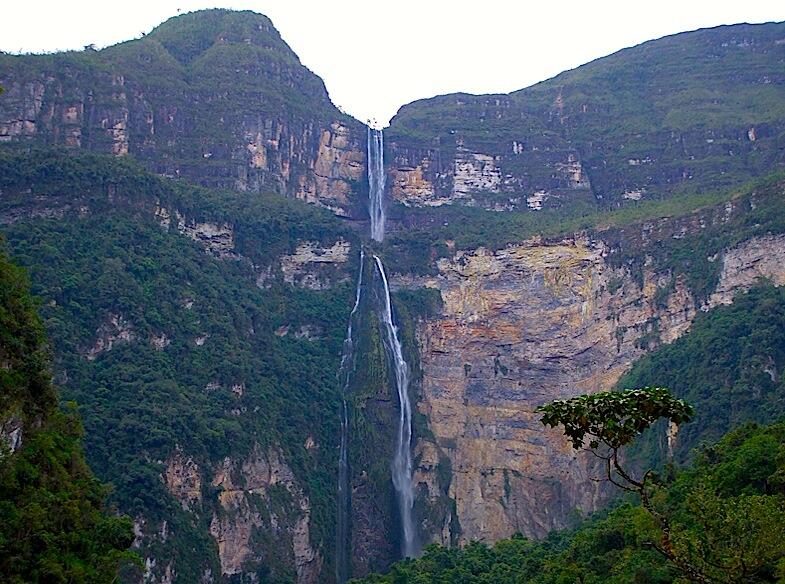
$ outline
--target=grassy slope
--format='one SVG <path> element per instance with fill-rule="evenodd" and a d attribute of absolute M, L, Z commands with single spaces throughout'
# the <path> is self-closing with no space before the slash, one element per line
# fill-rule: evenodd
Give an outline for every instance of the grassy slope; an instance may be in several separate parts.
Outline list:
<path fill-rule="evenodd" d="M 519 168 L 524 157 L 509 156 L 511 141 L 525 142 L 528 157 L 533 147 L 564 150 L 576 149 L 602 208 L 628 203 L 620 197 L 625 190 L 645 188 L 647 198 L 659 198 L 731 187 L 783 166 L 782 146 L 785 135 L 785 43 L 785 22 L 763 25 L 734 25 L 685 33 L 651 41 L 595 61 L 528 88 L 506 95 L 449 94 L 403 106 L 391 123 L 387 141 L 407 146 L 452 148 L 459 135 L 469 148 L 500 156 L 502 172 L 531 177 L 539 172 L 536 160 Z M 755 127 L 757 141 L 751 142 L 746 132 Z M 641 164 L 629 164 L 631 159 L 643 160 Z"/>
<path fill-rule="evenodd" d="M 302 65 L 297 56 L 285 42 L 267 17 L 257 13 L 212 9 L 176 16 L 161 24 L 145 36 L 100 50 L 73 51 L 41 55 L 18 55 L 0 54 L 0 70 L 10 83 L 30 81 L 45 75 L 56 75 L 61 81 L 65 91 L 82 92 L 99 89 L 96 100 L 113 98 L 104 92 L 116 90 L 101 86 L 111 75 L 123 75 L 126 83 L 162 107 L 203 106 L 207 104 L 193 104 L 196 97 L 209 95 L 222 96 L 220 114 L 234 116 L 258 113 L 279 113 L 310 118 L 315 114 L 337 115 L 321 79 Z"/>

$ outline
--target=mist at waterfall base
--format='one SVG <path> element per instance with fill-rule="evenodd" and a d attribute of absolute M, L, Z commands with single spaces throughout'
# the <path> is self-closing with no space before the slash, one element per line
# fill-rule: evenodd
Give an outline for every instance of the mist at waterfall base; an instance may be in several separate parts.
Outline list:
<path fill-rule="evenodd" d="M 399 411 L 396 446 L 391 465 L 391 477 L 398 505 L 401 533 L 401 554 L 405 557 L 411 557 L 419 554 L 413 519 L 414 491 L 412 480 L 413 465 L 411 452 L 412 432 L 412 410 L 409 395 L 410 370 L 404 356 L 393 313 L 388 280 L 382 260 L 373 254 L 374 271 L 378 275 L 381 286 L 377 290 L 381 293 L 375 305 L 383 330 L 383 345 L 393 369 L 399 405 Z M 356 361 L 354 333 L 354 323 L 362 299 L 365 255 L 361 249 L 354 307 L 350 314 L 339 374 L 342 382 L 341 427 L 338 487 L 337 491 L 338 507 L 336 527 L 336 579 L 339 584 L 346 582 L 351 575 L 349 546 L 350 536 L 351 499 L 349 479 L 348 444 L 350 430 L 349 424 L 347 396 Z M 386 181 L 383 154 L 383 130 L 368 128 L 367 159 L 369 199 L 370 234 L 373 241 L 380 242 L 384 240 L 385 222 L 384 195 Z"/>

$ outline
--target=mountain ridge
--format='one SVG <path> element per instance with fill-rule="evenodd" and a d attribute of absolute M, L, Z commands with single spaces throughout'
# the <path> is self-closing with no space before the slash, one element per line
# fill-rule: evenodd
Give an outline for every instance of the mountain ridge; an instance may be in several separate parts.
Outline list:
<path fill-rule="evenodd" d="M 255 13 L 214 10 L 175 16 L 144 37 L 102 49 L 34 56 L 0 55 L 0 83 L 7 89 L 0 106 L 0 141 L 19 141 L 79 148 L 121 156 L 132 155 L 156 173 L 183 178 L 211 187 L 262 193 L 272 191 L 330 208 L 337 214 L 348 216 L 355 212 L 364 162 L 364 126 L 332 105 L 322 80 L 303 66 L 266 17 Z"/>
<path fill-rule="evenodd" d="M 666 37 L 623 50 L 524 89 L 507 94 L 476 95 L 450 94 L 408 104 L 394 117 L 388 132 L 393 176 L 391 198 L 407 207 L 432 207 L 457 204 L 499 211 L 538 211 L 552 207 L 567 215 L 585 205 L 601 209 L 632 205 L 641 200 L 665 198 L 730 187 L 785 166 L 785 22 L 762 25 L 727 26 Z"/>
<path fill-rule="evenodd" d="M 647 45 L 676 37 L 698 33 L 716 31 L 723 31 L 727 29 L 743 27 L 762 27 L 785 24 L 785 21 L 771 21 L 753 23 L 747 22 L 742 22 L 704 27 L 667 34 L 660 37 L 649 39 L 633 45 L 627 46 L 585 62 L 546 78 L 532 83 L 523 87 L 504 92 L 473 93 L 460 91 L 441 93 L 428 97 L 420 98 L 402 105 L 399 110 L 413 104 L 455 95 L 455 96 L 474 97 L 478 98 L 507 96 L 529 90 L 543 84 L 551 83 L 558 78 L 583 68 L 626 52 L 635 50 Z"/>

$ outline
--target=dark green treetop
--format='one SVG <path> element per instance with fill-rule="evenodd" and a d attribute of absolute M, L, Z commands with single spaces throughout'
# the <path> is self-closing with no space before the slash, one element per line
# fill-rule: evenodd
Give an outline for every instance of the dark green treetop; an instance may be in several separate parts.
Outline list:
<path fill-rule="evenodd" d="M 580 396 L 565 400 L 556 400 L 537 409 L 543 414 L 542 423 L 550 427 L 563 426 L 565 435 L 571 440 L 574 448 L 578 449 L 582 447 L 588 437 L 590 448 L 596 448 L 602 443 L 614 451 L 631 443 L 631 442 L 660 418 L 666 418 L 674 423 L 679 424 L 689 421 L 694 415 L 694 409 L 683 400 L 675 398 L 668 389 L 657 387 L 647 387 L 642 389 L 603 392 Z"/>

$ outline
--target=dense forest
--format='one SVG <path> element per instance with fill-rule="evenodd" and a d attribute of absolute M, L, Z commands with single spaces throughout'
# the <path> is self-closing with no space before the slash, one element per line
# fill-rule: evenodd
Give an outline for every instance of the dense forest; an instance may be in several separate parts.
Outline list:
<path fill-rule="evenodd" d="M 297 241 L 356 237 L 327 212 L 274 195 L 255 198 L 251 205 L 238 193 L 211 191 L 155 176 L 133 162 L 95 155 L 74 156 L 64 151 L 3 149 L 0 161 L 4 213 L 29 212 L 30 190 L 42 206 L 63 206 L 66 220 L 56 217 L 17 222 L 4 230 L 17 261 L 32 271 L 34 293 L 46 300 L 40 310 L 55 347 L 55 369 L 67 399 L 77 402 L 85 414 L 86 448 L 92 469 L 115 487 L 110 500 L 134 518 L 143 513 L 149 525 L 166 525 L 176 536 L 157 543 L 163 554 L 218 559 L 207 534 L 212 514 L 207 500 L 199 523 L 171 496 L 161 478 L 165 461 L 180 447 L 201 466 L 228 457 L 246 457 L 255 446 L 284 445 L 286 457 L 315 509 L 312 538 L 329 547 L 335 461 L 329 451 L 338 427 L 337 372 L 351 295 L 350 284 L 328 270 L 324 277 L 340 280 L 330 289 L 321 291 L 288 285 L 275 272 L 263 287 L 254 282 L 278 256 L 294 251 Z M 224 260 L 206 254 L 202 244 L 161 228 L 154 205 L 166 205 L 191 218 L 219 223 L 232 216 L 235 257 Z M 309 439 L 326 448 L 304 449 Z M 283 506 L 291 495 L 281 492 Z"/>
<path fill-rule="evenodd" d="M 670 344 L 662 346 L 635 363 L 631 371 L 618 382 L 617 388 L 643 387 L 657 383 L 667 387 L 696 407 L 697 414 L 694 420 L 680 428 L 670 453 L 665 438 L 665 429 L 660 425 L 635 446 L 634 454 L 647 466 L 661 466 L 670 459 L 680 462 L 686 462 L 697 446 L 718 441 L 725 433 L 746 422 L 770 423 L 785 418 L 785 389 L 780 372 L 785 364 L 785 294 L 781 288 L 763 285 L 737 297 L 731 305 L 719 307 L 698 315 L 689 333 Z"/>
<path fill-rule="evenodd" d="M 35 582 L 108 582 L 113 580 L 121 562 L 133 562 L 136 555 L 126 551 L 133 540 L 130 518 L 119 516 L 104 504 L 110 490 L 95 478 L 86 463 L 82 449 L 83 428 L 72 402 L 60 408 L 58 394 L 51 381 L 49 348 L 35 302 L 31 296 L 26 272 L 10 263 L 4 251 L 0 255 L 0 383 L 3 390 L 0 399 L 0 513 L 0 579 L 11 584 Z"/>

